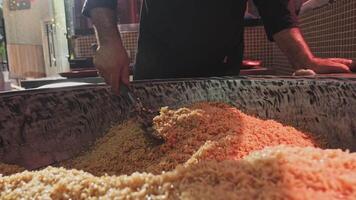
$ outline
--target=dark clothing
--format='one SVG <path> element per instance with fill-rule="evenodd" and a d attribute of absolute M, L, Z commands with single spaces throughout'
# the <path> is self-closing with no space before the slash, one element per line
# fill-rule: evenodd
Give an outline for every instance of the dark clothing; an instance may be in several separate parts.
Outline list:
<path fill-rule="evenodd" d="M 141 16 L 140 33 L 137 58 L 134 73 L 136 79 L 173 78 L 200 77 L 238 75 L 243 55 L 244 14 L 246 9 L 246 0 L 225 0 L 221 1 L 211 0 L 144 0 Z M 297 18 L 295 10 L 295 5 L 292 0 L 254 0 L 257 7 L 264 22 L 266 31 L 269 39 L 273 40 L 272 36 L 276 33 L 284 29 L 297 26 Z M 89 10 L 95 7 L 101 7 L 116 8 L 116 0 L 87 0 L 83 12 L 87 17 L 89 14 Z"/>

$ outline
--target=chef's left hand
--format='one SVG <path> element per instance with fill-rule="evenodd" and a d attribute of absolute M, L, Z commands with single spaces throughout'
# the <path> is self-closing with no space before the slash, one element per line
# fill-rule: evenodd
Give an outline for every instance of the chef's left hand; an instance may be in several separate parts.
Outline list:
<path fill-rule="evenodd" d="M 341 63 L 347 66 L 348 66 L 351 71 L 356 72 L 356 62 L 350 59 L 338 58 L 330 58 L 328 59 L 334 62 Z"/>
<path fill-rule="evenodd" d="M 313 71 L 317 74 L 322 74 L 341 73 L 350 73 L 351 71 L 350 66 L 352 66 L 347 64 L 349 63 L 347 59 L 331 58 L 312 58 L 307 64 L 308 69 L 314 70 Z"/>

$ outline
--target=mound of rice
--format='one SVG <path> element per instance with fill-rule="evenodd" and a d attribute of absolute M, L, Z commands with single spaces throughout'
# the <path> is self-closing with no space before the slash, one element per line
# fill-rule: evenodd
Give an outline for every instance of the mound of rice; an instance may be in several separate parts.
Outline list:
<path fill-rule="evenodd" d="M 271 120 L 263 120 L 245 114 L 233 107 L 222 103 L 199 103 L 188 107 L 175 110 L 162 108 L 159 116 L 154 119 L 154 127 L 165 140 L 163 145 L 153 145 L 140 128 L 137 120 L 132 119 L 120 125 L 114 127 L 88 151 L 71 160 L 61 163 L 57 167 L 50 167 L 39 171 L 18 173 L 11 176 L 6 176 L 24 170 L 14 166 L 0 165 L 0 173 L 5 177 L 0 177 L 0 199 L 26 199 L 30 198 L 45 199 L 86 199 L 90 198 L 119 199 L 356 199 L 356 154 L 337 150 L 324 150 L 317 148 L 323 145 L 308 134 Z"/>
<path fill-rule="evenodd" d="M 260 150 L 268 146 L 285 145 L 304 147 L 310 147 L 319 146 L 318 143 L 307 134 L 299 131 L 291 127 L 286 126 L 271 120 L 263 120 L 246 115 L 234 107 L 220 103 L 198 103 L 189 107 L 176 110 L 172 110 L 166 107 L 161 109 L 160 115 L 154 119 L 154 127 L 161 136 L 165 139 L 165 144 L 158 146 L 152 145 L 147 137 L 145 137 L 136 120 L 131 120 L 121 125 L 112 128 L 103 138 L 99 139 L 91 150 L 69 161 L 65 162 L 60 165 L 70 169 L 84 170 L 98 176 L 107 175 L 120 175 L 131 174 L 135 172 L 146 172 L 156 174 L 160 174 L 164 171 L 171 171 L 179 164 L 199 162 L 199 160 L 213 159 L 214 160 L 232 160 L 240 159 L 247 155 L 253 151 Z"/>
<path fill-rule="evenodd" d="M 213 160 L 200 162 L 186 167 L 181 166 L 174 170 L 160 175 L 156 175 L 144 173 L 136 173 L 130 176 L 110 176 L 96 177 L 86 172 L 74 170 L 66 170 L 62 168 L 49 168 L 36 172 L 25 172 L 0 179 L 0 193 L 1 199 L 27 199 L 31 198 L 44 199 L 86 199 L 90 198 L 121 199 L 356 199 L 356 155 L 338 150 L 323 150 L 311 147 L 304 148 L 298 147 L 278 146 L 253 153 L 241 160 L 234 160 L 218 162 Z"/>

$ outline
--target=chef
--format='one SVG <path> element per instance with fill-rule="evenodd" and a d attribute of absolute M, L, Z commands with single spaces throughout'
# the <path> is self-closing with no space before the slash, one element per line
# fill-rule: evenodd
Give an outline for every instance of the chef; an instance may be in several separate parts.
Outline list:
<path fill-rule="evenodd" d="M 134 69 L 134 76 L 136 80 L 198 77 L 227 76 L 238 75 L 243 56 L 244 17 L 247 0 L 143 0 L 137 58 Z M 339 59 L 327 59 L 315 57 L 306 43 L 298 26 L 295 2 L 291 0 L 254 0 L 263 21 L 268 38 L 275 42 L 296 69 L 308 68 L 319 74 L 326 73 L 350 73 L 350 67 L 345 64 L 349 60 Z M 129 84 L 129 58 L 121 40 L 117 25 L 117 0 L 87 0 L 83 9 L 83 14 L 91 18 L 96 30 L 99 46 L 94 61 L 97 68 L 108 84 L 112 86 L 114 92 L 118 93 L 120 83 Z"/>

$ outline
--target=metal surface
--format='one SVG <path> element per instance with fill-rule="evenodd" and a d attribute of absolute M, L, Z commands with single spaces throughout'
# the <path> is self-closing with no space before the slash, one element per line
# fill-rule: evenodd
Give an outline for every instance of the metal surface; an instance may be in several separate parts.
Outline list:
<path fill-rule="evenodd" d="M 331 148 L 340 148 L 356 151 L 356 79 L 328 78 L 324 77 L 318 78 L 265 77 L 255 76 L 257 77 L 171 80 L 165 81 L 136 82 L 132 84 L 132 94 L 140 99 L 144 105 L 153 110 L 158 110 L 161 106 L 179 107 L 201 101 L 217 101 L 232 104 L 244 112 L 265 119 L 274 119 L 284 124 L 292 126 L 327 140 Z M 101 137 L 114 123 L 121 122 L 135 115 L 134 105 L 132 101 L 120 96 L 113 96 L 107 86 L 97 85 L 68 88 L 42 89 L 0 94 L 0 162 L 22 165 L 30 169 L 41 167 L 70 158 L 89 148 L 97 138 Z"/>

